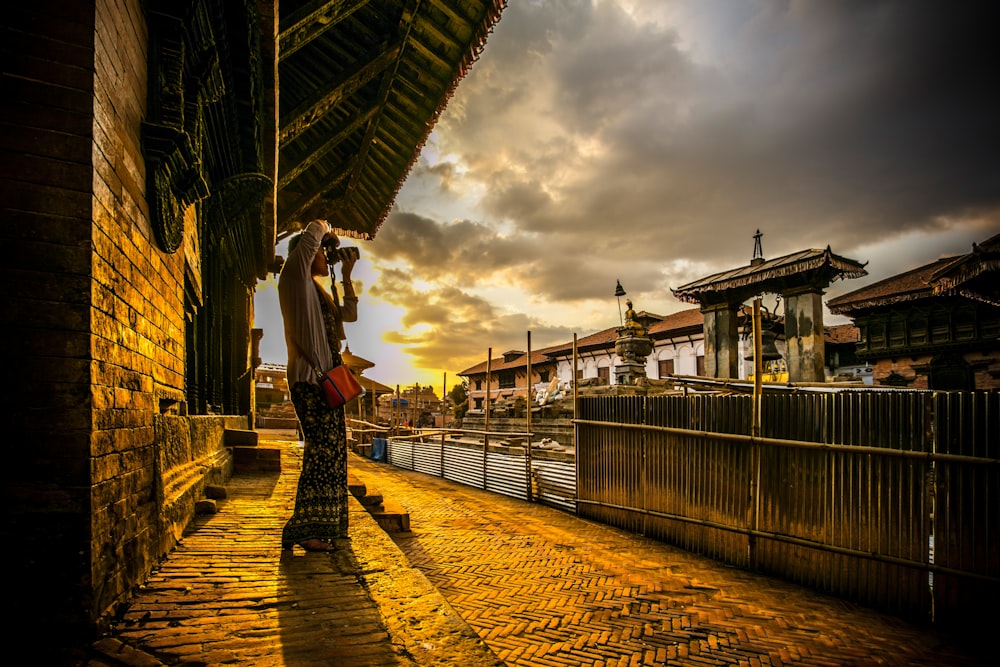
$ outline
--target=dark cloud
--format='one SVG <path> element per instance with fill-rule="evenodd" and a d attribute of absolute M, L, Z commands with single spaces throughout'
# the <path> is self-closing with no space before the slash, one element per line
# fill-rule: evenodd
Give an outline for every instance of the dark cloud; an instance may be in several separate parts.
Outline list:
<path fill-rule="evenodd" d="M 612 2 L 579 12 L 553 3 L 512 3 L 490 43 L 489 86 L 481 86 L 475 69 L 460 94 L 465 112 L 459 123 L 444 119 L 451 148 L 476 154 L 466 178 L 479 178 L 490 187 L 484 210 L 534 233 L 603 234 L 611 224 L 651 258 L 662 249 L 652 241 L 669 232 L 675 256 L 745 258 L 758 226 L 785 243 L 776 252 L 797 250 L 798 245 L 851 245 L 858 232 L 877 239 L 917 228 L 940 229 L 940 218 L 997 213 L 1000 192 L 996 185 L 1000 163 L 997 82 L 989 3 L 964 3 L 960 10 L 942 3 L 902 1 L 827 3 L 756 2 L 735 10 L 732 3 L 708 3 L 710 14 L 736 14 L 715 37 L 718 59 L 698 63 L 683 49 L 676 29 L 635 21 Z M 525 91 L 514 103 L 496 105 L 498 81 Z M 517 133 L 507 118 L 532 127 Z M 713 244 L 705 244 L 705 229 L 717 231 Z M 491 151 L 502 153 L 507 161 L 490 160 Z M 585 151 L 592 144 L 601 147 L 593 156 Z"/>
<path fill-rule="evenodd" d="M 406 310 L 397 328 L 384 331 L 384 339 L 405 348 L 418 366 L 459 370 L 484 354 L 480 348 L 521 348 L 525 329 L 568 339 L 570 332 L 611 326 L 617 318 L 611 295 L 619 278 L 639 308 L 666 314 L 688 306 L 674 300 L 668 288 L 749 262 L 757 228 L 767 257 L 830 244 L 835 252 L 867 262 L 872 277 L 922 264 L 943 252 L 960 252 L 1000 231 L 1000 97 L 994 3 L 897 0 L 788 1 L 663 0 L 527 0 L 509 3 L 481 58 L 461 84 L 368 254 L 382 273 L 371 295 Z"/>

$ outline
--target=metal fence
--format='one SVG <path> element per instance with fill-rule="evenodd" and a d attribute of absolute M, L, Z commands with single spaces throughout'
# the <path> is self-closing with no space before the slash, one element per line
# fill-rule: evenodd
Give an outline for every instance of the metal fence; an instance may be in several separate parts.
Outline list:
<path fill-rule="evenodd" d="M 752 397 L 735 395 L 583 398 L 579 400 L 576 441 L 577 467 L 577 510 L 580 515 L 631 530 L 740 566 L 786 578 L 821 590 L 914 617 L 928 617 L 943 623 L 965 623 L 982 609 L 993 608 L 1000 590 L 1000 395 L 994 393 L 866 392 L 763 395 L 760 434 L 751 438 Z"/>
<path fill-rule="evenodd" d="M 535 451 L 530 457 L 523 445 L 498 444 L 508 439 L 527 439 L 528 434 L 496 433 L 466 430 L 434 431 L 415 435 L 388 437 L 386 441 L 386 461 L 396 466 L 440 477 L 478 488 L 525 500 L 531 500 L 571 511 L 575 510 L 575 464 L 572 456 L 555 452 Z"/>

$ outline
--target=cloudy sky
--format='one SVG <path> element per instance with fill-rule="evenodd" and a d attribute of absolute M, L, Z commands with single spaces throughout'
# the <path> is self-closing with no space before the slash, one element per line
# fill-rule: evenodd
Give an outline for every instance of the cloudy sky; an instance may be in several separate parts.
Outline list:
<path fill-rule="evenodd" d="M 511 0 L 479 60 L 459 86 L 374 242 L 360 242 L 362 260 L 354 272 L 363 293 L 361 322 L 346 326 L 350 350 L 376 364 L 366 375 L 391 386 L 456 384 L 458 372 L 510 349 L 537 349 L 618 325 L 620 316 L 613 289 L 619 279 L 637 309 L 665 315 L 692 306 L 676 301 L 669 288 L 750 262 L 755 231 L 760 228 L 765 258 L 828 245 L 837 254 L 868 263 L 869 277 L 832 284 L 827 299 L 949 254 L 968 253 L 972 244 L 1000 232 L 1000 81 L 994 19 L 986 2 L 923 0 Z M 258 286 L 257 325 L 265 329 L 261 355 L 268 362 L 285 363 L 285 352 L 273 281 Z"/>

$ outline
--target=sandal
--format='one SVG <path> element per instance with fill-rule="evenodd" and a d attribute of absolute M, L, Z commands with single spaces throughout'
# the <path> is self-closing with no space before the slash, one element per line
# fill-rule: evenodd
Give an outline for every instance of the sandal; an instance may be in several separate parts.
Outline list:
<path fill-rule="evenodd" d="M 307 551 L 318 552 L 328 552 L 333 550 L 335 548 L 330 543 L 324 540 L 314 538 L 314 539 L 300 541 L 298 545 Z"/>

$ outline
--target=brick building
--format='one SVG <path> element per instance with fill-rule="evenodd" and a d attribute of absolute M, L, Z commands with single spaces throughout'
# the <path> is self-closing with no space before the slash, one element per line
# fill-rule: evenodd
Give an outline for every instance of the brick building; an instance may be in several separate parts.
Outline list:
<path fill-rule="evenodd" d="M 1000 389 L 1000 234 L 974 246 L 970 253 L 940 259 L 830 300 L 827 304 L 831 312 L 851 317 L 860 332 L 856 354 L 872 363 L 874 385 L 949 390 Z"/>
<path fill-rule="evenodd" d="M 6 250 L 3 330 L 15 383 L 7 383 L 7 454 L 3 485 L 5 554 L 13 580 L 7 602 L 16 613 L 8 628 L 14 634 L 43 622 L 49 644 L 73 643 L 102 629 L 182 534 L 207 483 L 225 481 L 233 469 L 226 431 L 251 429 L 255 356 L 252 306 L 256 281 L 280 267 L 274 244 L 312 218 L 327 218 L 343 235 L 372 239 L 451 92 L 477 57 L 504 4 L 501 0 L 431 0 L 414 7 L 397 0 L 359 2 L 172 0 L 37 1 L 5 8 L 2 45 L 2 235 Z"/>

